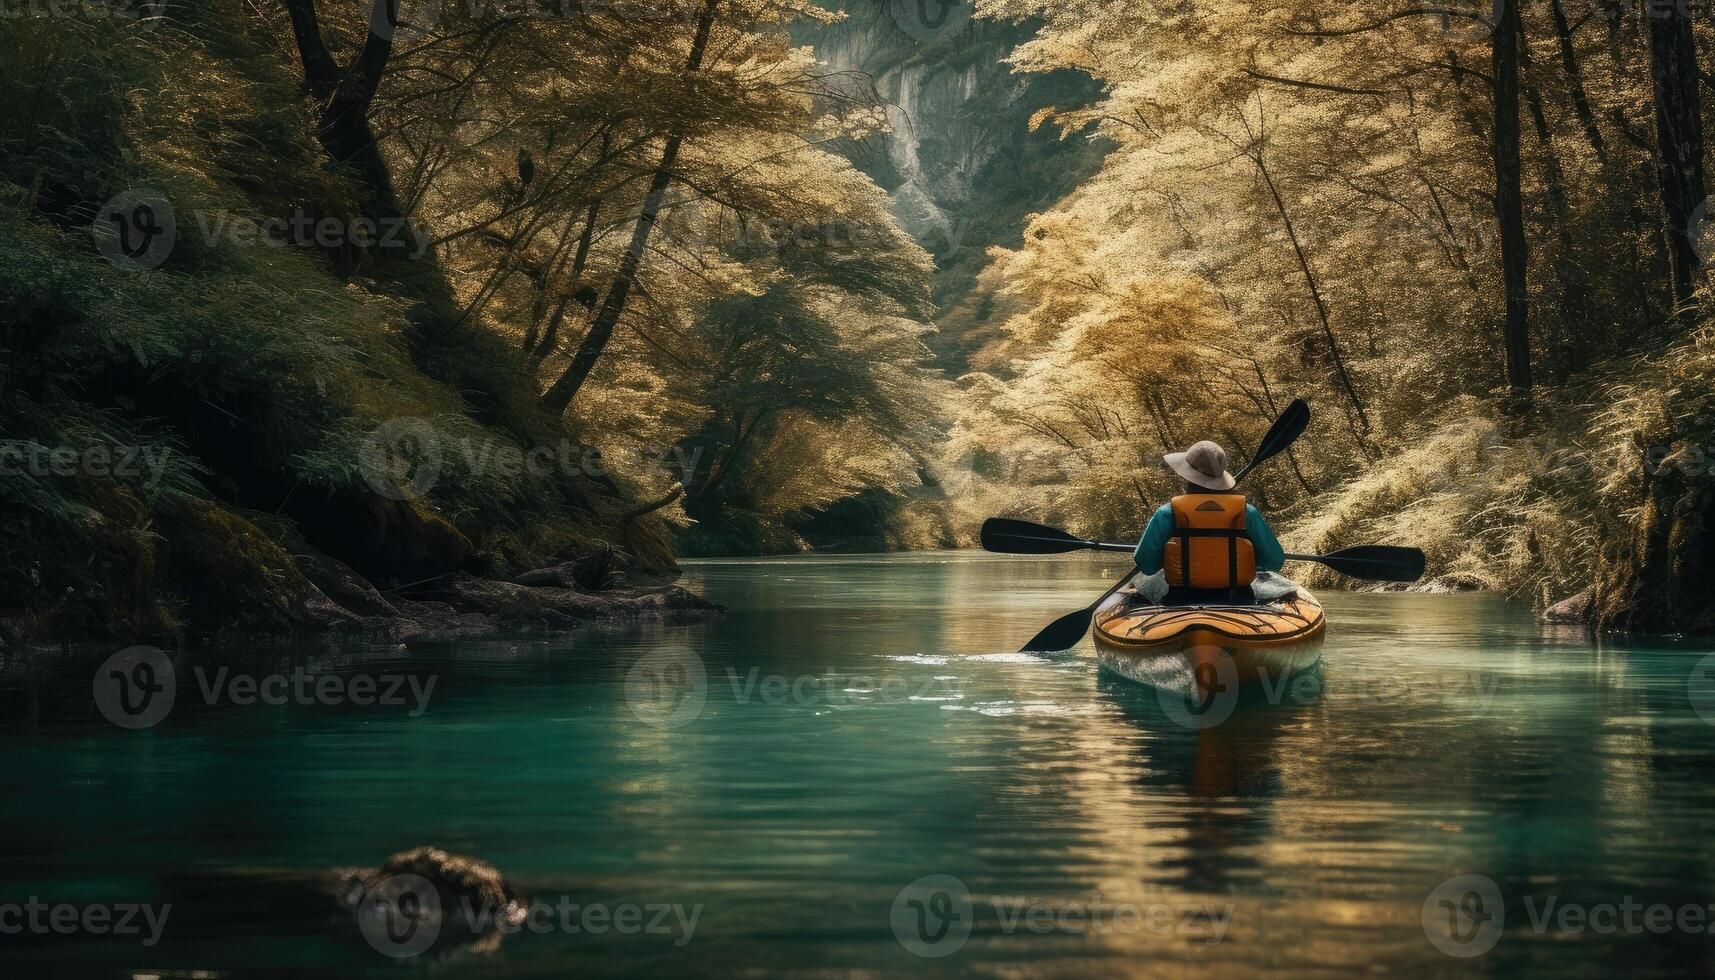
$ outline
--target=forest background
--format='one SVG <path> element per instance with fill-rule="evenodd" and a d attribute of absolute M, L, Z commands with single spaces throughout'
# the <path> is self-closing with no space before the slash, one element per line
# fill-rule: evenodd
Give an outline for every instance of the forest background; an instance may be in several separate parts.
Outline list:
<path fill-rule="evenodd" d="M 670 573 L 676 556 L 968 546 L 986 515 L 1032 516 L 1092 537 L 1129 538 L 1172 489 L 1159 454 L 1210 437 L 1240 456 L 1291 397 L 1310 400 L 1319 420 L 1292 453 L 1246 487 L 1299 551 L 1373 542 L 1423 547 L 1436 589 L 1491 588 L 1542 606 L 1566 598 L 1593 627 L 1710 633 L 1715 400 L 1704 266 L 1715 241 L 1706 210 L 1702 103 L 1715 34 L 1707 9 L 1682 3 L 1504 0 L 1476 5 L 855 0 L 422 0 L 84 0 L 11 6 L 0 20 L 0 524 L 8 543 L 0 574 L 7 634 L 154 636 L 210 624 L 291 629 L 308 600 L 354 578 L 392 593 L 455 572 L 507 579 L 556 561 L 603 568 L 593 588 Z"/>

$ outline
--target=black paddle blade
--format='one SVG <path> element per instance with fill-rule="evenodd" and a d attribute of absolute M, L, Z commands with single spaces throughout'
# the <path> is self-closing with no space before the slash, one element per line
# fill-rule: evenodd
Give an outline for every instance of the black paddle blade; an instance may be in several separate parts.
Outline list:
<path fill-rule="evenodd" d="M 1027 521 L 1001 518 L 988 518 L 982 526 L 979 539 L 983 548 L 992 552 L 1014 554 L 1059 554 L 1087 548 L 1090 544 L 1059 529 Z"/>
<path fill-rule="evenodd" d="M 1021 652 L 1052 652 L 1070 649 L 1078 644 L 1090 627 L 1096 607 L 1101 603 L 1099 599 L 1096 604 L 1062 616 L 1043 629 L 1021 648 Z M 1108 596 L 1104 592 L 1103 599 Z"/>
<path fill-rule="evenodd" d="M 1417 581 L 1423 574 L 1425 567 L 1425 557 L 1422 551 L 1415 548 L 1395 546 L 1370 545 L 1351 547 L 1317 558 L 1320 563 L 1351 577 L 1380 581 L 1409 582 Z"/>
<path fill-rule="evenodd" d="M 1240 480 L 1257 466 L 1289 448 L 1306 429 L 1310 420 L 1309 406 L 1303 399 L 1295 399 L 1274 422 L 1259 444 L 1256 452 L 1235 477 L 1235 481 Z"/>

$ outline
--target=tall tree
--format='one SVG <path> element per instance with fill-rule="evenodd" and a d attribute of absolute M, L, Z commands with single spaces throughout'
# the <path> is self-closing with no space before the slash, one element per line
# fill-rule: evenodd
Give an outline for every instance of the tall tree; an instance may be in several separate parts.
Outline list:
<path fill-rule="evenodd" d="M 1668 246 L 1672 290 L 1678 317 L 1689 320 L 1695 286 L 1695 275 L 1700 265 L 1692 224 L 1705 196 L 1704 151 L 1696 49 L 1688 10 L 1680 3 L 1650 5 L 1648 17 L 1651 77 L 1655 108 L 1659 189 Z"/>
<path fill-rule="evenodd" d="M 351 169 L 368 190 L 367 207 L 372 219 L 403 222 L 404 215 L 396 196 L 392 179 L 368 118 L 393 51 L 393 42 L 398 29 L 398 0 L 372 0 L 364 43 L 349 65 L 341 68 L 326 45 L 313 0 L 282 0 L 288 13 L 303 69 L 306 90 L 318 108 L 315 135 L 335 162 Z M 415 249 L 415 243 L 383 239 L 375 244 L 380 248 Z"/>
<path fill-rule="evenodd" d="M 1556 238 L 1550 264 L 1559 288 L 1557 311 L 1558 333 L 1553 342 L 1560 356 L 1555 362 L 1562 381 L 1566 371 L 1581 370 L 1586 361 L 1587 347 L 1585 320 L 1589 314 L 1588 292 L 1583 269 L 1578 265 L 1566 175 L 1561 162 L 1541 90 L 1534 81 L 1534 68 L 1530 58 L 1530 37 L 1521 31 L 1518 41 L 1520 67 L 1524 77 L 1523 92 L 1535 135 L 1542 183 L 1549 203 L 1549 218 Z"/>
<path fill-rule="evenodd" d="M 612 336 L 636 281 L 639 267 L 660 213 L 662 202 L 672 178 L 683 139 L 683 132 L 673 132 L 668 135 L 645 198 L 630 242 L 610 283 L 605 299 L 566 369 L 541 397 L 543 407 L 556 415 L 564 413 L 593 369 Z M 687 76 L 696 74 L 702 67 L 719 0 L 704 0 L 684 70 Z"/>
<path fill-rule="evenodd" d="M 1599 161 L 1605 164 L 1607 160 L 1605 143 L 1591 106 L 1580 68 L 1571 29 L 1560 0 L 1550 0 L 1549 7 L 1562 67 L 1565 73 L 1574 110 L 1582 126 L 1586 140 Z"/>
<path fill-rule="evenodd" d="M 1361 398 L 1345 363 L 1338 340 L 1333 330 L 1327 305 L 1317 278 L 1278 186 L 1266 163 L 1264 144 L 1265 134 L 1259 109 L 1259 123 L 1253 139 L 1245 151 L 1253 163 L 1268 192 L 1294 254 L 1297 264 L 1315 308 L 1337 379 L 1348 401 L 1354 417 L 1353 434 L 1360 448 L 1369 452 L 1367 438 L 1370 433 L 1370 423 Z"/>
<path fill-rule="evenodd" d="M 1522 29 L 1517 2 L 1502 1 L 1500 16 L 1492 31 L 1492 73 L 1494 105 L 1491 135 L 1495 177 L 1494 203 L 1499 232 L 1505 306 L 1504 339 L 1508 403 L 1517 412 L 1528 407 L 1532 388 L 1529 322 L 1528 249 L 1524 228 L 1520 154 L 1519 57 Z"/>

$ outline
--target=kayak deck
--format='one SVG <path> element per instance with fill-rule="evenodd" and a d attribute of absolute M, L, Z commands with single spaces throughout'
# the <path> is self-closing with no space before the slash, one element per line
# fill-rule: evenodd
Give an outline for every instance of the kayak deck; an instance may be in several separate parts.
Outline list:
<path fill-rule="evenodd" d="M 1305 669 L 1319 660 L 1326 619 L 1320 602 L 1304 588 L 1278 603 L 1247 605 L 1216 603 L 1165 606 L 1150 603 L 1129 587 L 1117 591 L 1095 614 L 1093 632 L 1103 665 L 1130 679 L 1155 686 L 1205 694 L 1213 687 L 1245 686 Z"/>

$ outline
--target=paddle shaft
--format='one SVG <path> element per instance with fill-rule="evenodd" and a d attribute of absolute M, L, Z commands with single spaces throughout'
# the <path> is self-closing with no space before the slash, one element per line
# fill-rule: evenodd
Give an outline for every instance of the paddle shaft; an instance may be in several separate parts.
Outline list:
<path fill-rule="evenodd" d="M 990 551 L 1018 554 L 1057 554 L 1080 550 L 1092 550 L 1131 554 L 1136 550 L 1132 544 L 1088 540 L 1077 538 L 1057 528 L 1017 519 L 991 518 L 984 522 L 981 534 L 983 546 Z M 1422 575 L 1425 558 L 1419 549 L 1395 546 L 1363 545 L 1348 548 L 1325 555 L 1286 553 L 1282 557 L 1287 560 L 1316 562 L 1347 575 L 1384 581 L 1414 581 Z"/>
<path fill-rule="evenodd" d="M 1398 560 L 1360 558 L 1339 556 L 1335 556 L 1339 562 L 1345 563 L 1391 565 L 1398 565 Z M 1324 562 L 1329 556 L 1324 556 L 1290 553 L 1284 553 L 1284 559 L 1289 560 Z"/>
<path fill-rule="evenodd" d="M 1007 539 L 1014 540 L 1035 541 L 1062 546 L 1066 551 L 1079 550 L 1091 550 L 1133 553 L 1136 546 L 1119 543 L 1082 540 L 1068 541 L 1063 539 L 1015 534 L 1007 534 Z"/>
<path fill-rule="evenodd" d="M 1086 550 L 1128 553 L 1135 552 L 1137 545 L 1109 542 L 1088 541 L 1083 543 Z M 1319 562 L 1323 562 L 1327 556 L 1295 553 L 1286 553 L 1282 556 L 1287 560 Z M 1372 559 L 1343 557 L 1338 560 L 1346 563 L 1369 564 L 1395 564 L 1395 562 L 1384 559 Z M 1052 541 L 1047 538 L 1035 538 L 1033 540 Z"/>
<path fill-rule="evenodd" d="M 1082 541 L 1078 543 L 1086 550 L 1126 553 L 1135 552 L 1137 545 L 1114 542 Z M 1322 562 L 1325 556 L 1296 553 L 1285 553 L 1283 557 L 1287 560 Z M 1045 543 L 1066 544 L 1071 547 L 1070 543 L 1058 539 L 1045 537 L 1034 537 L 1014 534 L 1009 536 L 1016 539 L 1040 541 Z M 1348 558 L 1339 559 L 1346 563 L 1369 564 L 1394 564 L 1395 562 L 1383 559 Z"/>
<path fill-rule="evenodd" d="M 1296 553 L 1284 553 L 1285 560 L 1325 563 L 1331 557 L 1343 564 L 1377 565 L 1392 566 L 1399 564 L 1397 560 L 1337 556 L 1326 556 Z M 1086 550 L 1093 550 L 1111 552 L 1134 553 L 1137 545 L 1111 542 L 1086 541 L 1082 543 Z M 1038 538 L 1033 540 L 1049 541 L 1053 539 Z"/>

